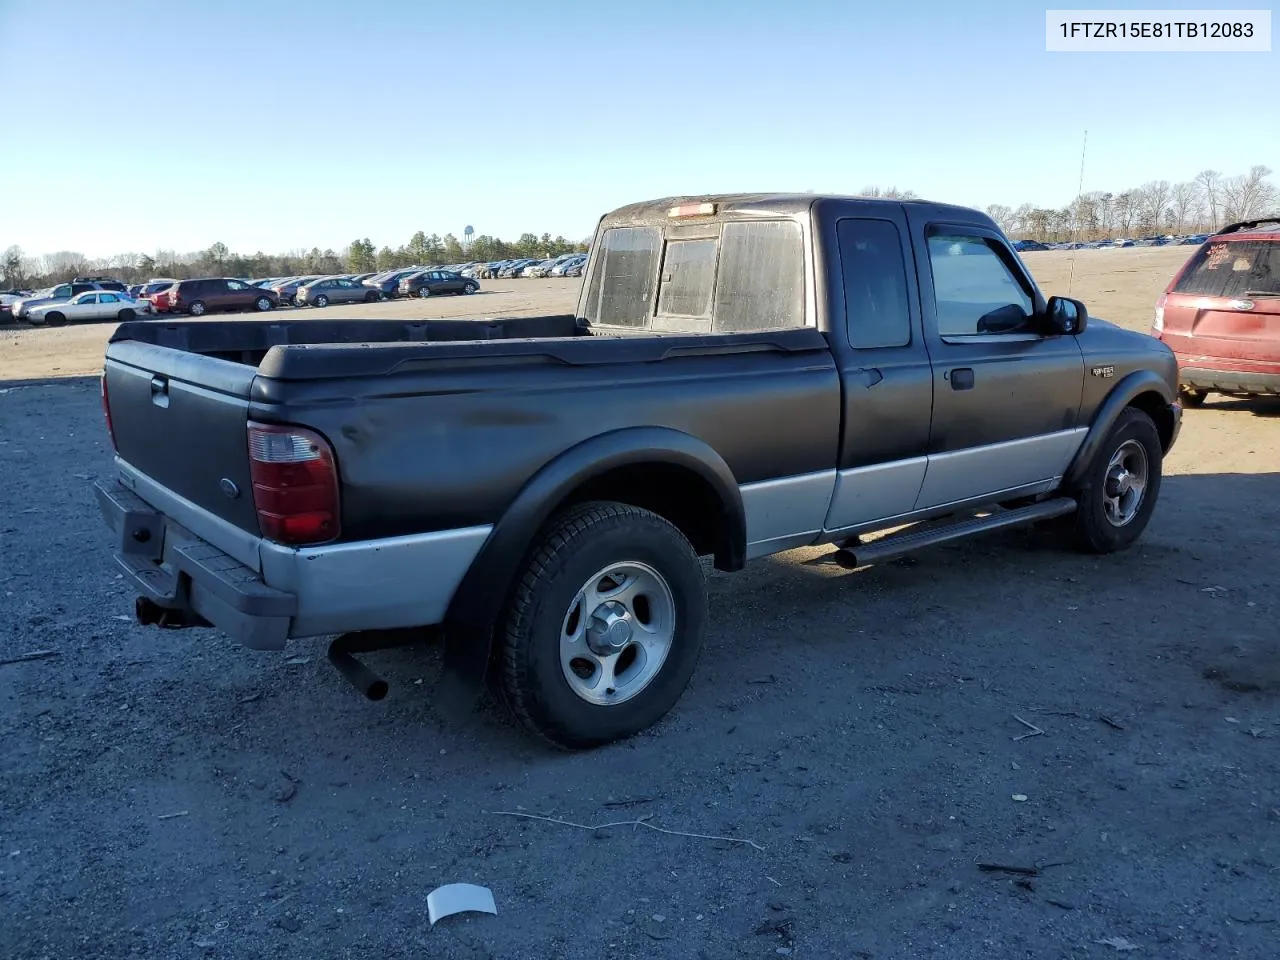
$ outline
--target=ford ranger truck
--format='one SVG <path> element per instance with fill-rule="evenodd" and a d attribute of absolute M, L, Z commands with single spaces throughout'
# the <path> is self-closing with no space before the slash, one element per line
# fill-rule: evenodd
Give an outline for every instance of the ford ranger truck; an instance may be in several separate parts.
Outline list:
<path fill-rule="evenodd" d="M 599 220 L 577 307 L 573 314 L 492 320 L 155 321 L 122 323 L 108 344 L 101 387 L 117 470 L 96 491 L 141 622 L 171 627 L 212 627 L 250 647 L 280 651 L 289 639 L 330 638 L 329 658 L 372 698 L 387 688 L 351 654 L 431 636 L 444 643 L 441 699 L 469 704 L 488 681 L 528 730 L 563 748 L 584 748 L 629 736 L 653 724 L 675 707 L 694 671 L 709 621 L 703 557 L 725 572 L 787 549 L 830 544 L 832 560 L 851 569 L 952 540 L 1031 523 L 1057 526 L 1083 551 L 1118 552 L 1142 536 L 1159 497 L 1163 462 L 1181 427 L 1175 356 L 1154 338 L 1090 317 L 1081 301 L 1043 294 L 995 223 L 979 211 L 939 203 L 805 195 L 755 194 L 676 197 L 624 206 Z"/>

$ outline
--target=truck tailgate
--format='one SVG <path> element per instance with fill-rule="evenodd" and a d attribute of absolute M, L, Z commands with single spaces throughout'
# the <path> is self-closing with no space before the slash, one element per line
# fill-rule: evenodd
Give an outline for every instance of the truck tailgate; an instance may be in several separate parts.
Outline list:
<path fill-rule="evenodd" d="M 104 385 L 118 456 L 133 467 L 176 494 L 247 532 L 260 533 L 253 500 L 247 444 L 247 429 L 250 389 L 257 370 L 247 365 L 135 341 L 111 343 L 104 363 Z"/>

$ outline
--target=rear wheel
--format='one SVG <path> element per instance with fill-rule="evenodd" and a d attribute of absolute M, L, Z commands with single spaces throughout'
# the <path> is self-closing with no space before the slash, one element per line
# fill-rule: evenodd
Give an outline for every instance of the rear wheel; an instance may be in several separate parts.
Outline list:
<path fill-rule="evenodd" d="M 684 535 L 665 519 L 649 511 L 619 503 L 599 502 L 574 507 L 553 520 L 541 535 L 523 569 L 501 623 L 501 683 L 506 700 L 524 727 L 563 749 L 588 748 L 634 735 L 660 720 L 680 699 L 695 669 L 704 634 L 707 602 L 705 578 L 698 558 Z"/>
<path fill-rule="evenodd" d="M 1158 433 L 1151 418 L 1140 410 L 1131 407 L 1123 411 L 1091 465 L 1077 493 L 1078 508 L 1073 518 L 1073 538 L 1078 548 L 1092 553 L 1109 553 L 1128 548 L 1138 539 L 1150 521 L 1159 493 L 1162 477 L 1162 449 Z"/>
<path fill-rule="evenodd" d="M 195 300 L 187 308 L 190 315 L 198 317 L 203 315 L 207 312 L 207 308 L 204 302 L 199 300 Z"/>
<path fill-rule="evenodd" d="M 255 304 L 256 309 L 260 312 L 266 312 L 272 309 L 273 304 L 270 298 L 264 296 L 256 299 Z"/>

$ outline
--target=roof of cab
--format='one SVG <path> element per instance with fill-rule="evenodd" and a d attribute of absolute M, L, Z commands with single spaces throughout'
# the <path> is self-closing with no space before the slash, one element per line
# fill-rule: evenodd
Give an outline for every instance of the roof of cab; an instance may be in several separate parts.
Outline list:
<path fill-rule="evenodd" d="M 714 216 L 735 215 L 757 215 L 790 216 L 805 213 L 816 203 L 822 201 L 837 201 L 873 205 L 898 204 L 925 207 L 938 212 L 950 211 L 969 219 L 976 216 L 986 220 L 986 215 L 974 208 L 919 199 L 908 200 L 835 194 L 762 192 L 752 193 L 705 194 L 674 196 L 631 203 L 610 211 L 601 218 L 611 221 L 643 221 L 667 222 L 670 208 L 689 204 L 714 203 L 718 206 Z"/>

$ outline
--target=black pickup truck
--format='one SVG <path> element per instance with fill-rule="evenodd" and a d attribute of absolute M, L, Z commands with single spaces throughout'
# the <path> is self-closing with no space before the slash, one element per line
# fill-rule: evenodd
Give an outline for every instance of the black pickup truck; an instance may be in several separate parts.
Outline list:
<path fill-rule="evenodd" d="M 387 687 L 350 654 L 438 634 L 444 643 L 445 694 L 478 693 L 487 679 L 528 728 L 564 748 L 589 747 L 651 726 L 676 704 L 693 672 L 708 620 L 703 556 L 724 572 L 791 547 L 832 544 L 832 560 L 853 568 L 933 544 L 1016 525 L 1052 522 L 1087 551 L 1112 552 L 1134 543 L 1149 521 L 1181 419 L 1174 356 L 1160 341 L 1091 318 L 1080 301 L 1043 295 L 998 227 L 983 213 L 950 205 L 805 195 L 728 195 L 673 198 L 623 207 L 601 218 L 575 314 L 488 321 L 140 321 L 121 324 L 107 348 L 102 393 L 119 473 L 96 490 L 144 624 L 215 627 L 253 648 L 281 649 L 288 638 L 333 637 L 329 657 L 374 699 Z"/>

